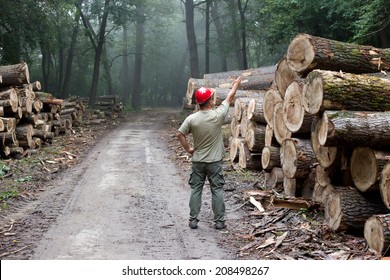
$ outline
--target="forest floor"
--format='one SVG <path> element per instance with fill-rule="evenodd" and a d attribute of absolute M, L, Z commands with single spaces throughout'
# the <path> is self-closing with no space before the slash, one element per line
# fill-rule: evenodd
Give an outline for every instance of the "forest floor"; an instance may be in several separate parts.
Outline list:
<path fill-rule="evenodd" d="M 270 259 L 274 260 L 309 259 L 321 260 L 328 259 L 351 259 L 355 260 L 380 259 L 380 256 L 369 250 L 363 237 L 331 231 L 324 223 L 322 208 L 293 210 L 285 208 L 267 208 L 265 212 L 259 212 L 249 201 L 245 195 L 245 191 L 262 189 L 264 178 L 263 173 L 238 169 L 226 159 L 224 163 L 227 228 L 217 236 L 219 246 L 230 253 L 224 257 L 241 260 L 248 259 Z M 5 159 L 0 161 L 0 259 L 34 259 L 34 252 L 42 237 L 56 221 L 68 199 L 70 190 L 55 190 L 55 196 L 50 196 L 54 202 L 46 209 L 30 209 L 28 213 L 18 210 L 29 205 L 44 205 L 49 203 L 42 194 L 55 188 L 54 184 L 65 171 L 79 168 L 88 155 L 105 136 L 122 125 L 132 121 L 132 113 L 124 113 L 120 118 L 97 124 L 85 124 L 81 127 L 74 129 L 74 133 L 55 138 L 52 143 L 45 145 L 29 157 L 18 159 Z M 188 113 L 178 110 L 165 110 L 160 120 L 165 133 L 161 133 L 161 146 L 169 155 L 169 159 L 180 172 L 182 178 L 185 182 L 189 175 L 191 164 L 190 160 L 181 148 L 176 136 L 177 129 Z M 138 118 L 147 120 L 151 114 L 155 115 L 160 111 L 155 109 L 137 112 Z M 204 202 L 208 207 L 202 206 L 202 211 L 210 211 L 210 194 L 205 193 Z M 143 130 L 139 124 L 138 129 Z"/>

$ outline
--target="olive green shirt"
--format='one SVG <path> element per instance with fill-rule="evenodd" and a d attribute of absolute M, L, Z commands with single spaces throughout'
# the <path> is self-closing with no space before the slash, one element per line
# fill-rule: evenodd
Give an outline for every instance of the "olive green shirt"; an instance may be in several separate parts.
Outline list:
<path fill-rule="evenodd" d="M 223 101 L 221 105 L 217 108 L 212 110 L 201 110 L 187 117 L 178 130 L 185 135 L 192 133 L 194 144 L 194 152 L 192 160 L 194 162 L 207 162 L 207 163 L 219 161 L 223 159 L 225 151 L 222 134 L 222 126 L 229 109 L 229 105 L 227 101 Z"/>

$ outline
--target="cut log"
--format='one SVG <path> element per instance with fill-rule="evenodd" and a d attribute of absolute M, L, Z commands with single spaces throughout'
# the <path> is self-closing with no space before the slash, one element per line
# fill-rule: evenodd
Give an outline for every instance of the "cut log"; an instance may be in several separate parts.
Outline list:
<path fill-rule="evenodd" d="M 288 65 L 286 56 L 284 56 L 278 63 L 276 68 L 275 75 L 275 84 L 277 89 L 282 97 L 283 97 L 284 99 L 286 90 L 291 83 L 297 78 L 299 77 L 298 73 L 292 70 L 289 65 Z"/>
<path fill-rule="evenodd" d="M 274 111 L 273 122 L 274 120 L 273 130 L 275 138 L 280 145 L 282 145 L 282 142 L 286 139 L 291 138 L 292 134 L 290 130 L 287 127 L 284 121 L 283 116 L 283 103 L 279 103 L 274 106 Z"/>
<path fill-rule="evenodd" d="M 12 88 L 5 91 L 0 92 L 0 107 L 10 107 L 12 112 L 16 112 L 19 105 L 19 101 L 17 93 L 15 89 Z"/>
<path fill-rule="evenodd" d="M 239 145 L 239 157 L 238 166 L 243 169 L 254 170 L 262 171 L 261 160 L 261 153 L 252 153 L 248 148 L 245 142 L 241 141 Z"/>
<path fill-rule="evenodd" d="M 261 157 L 262 168 L 267 171 L 271 171 L 274 167 L 281 167 L 280 154 L 280 147 L 266 146 L 265 146 L 262 151 L 262 159 Z"/>
<path fill-rule="evenodd" d="M 213 73 L 207 73 L 203 75 L 204 80 L 205 79 L 224 79 L 231 78 L 231 77 L 235 78 L 239 76 L 243 76 L 244 77 L 249 75 L 256 76 L 268 76 L 268 80 L 269 79 L 273 78 L 274 74 L 275 74 L 276 66 L 272 65 L 273 66 L 266 66 L 262 67 L 243 70 L 235 70 L 223 72 Z"/>
<path fill-rule="evenodd" d="M 363 192 L 373 191 L 377 191 L 379 187 L 378 183 L 380 178 L 380 175 L 385 165 L 389 162 L 390 158 L 390 152 L 378 151 L 368 147 L 358 147 L 353 150 L 352 155 L 350 161 L 350 169 L 353 182 L 357 189 Z"/>
<path fill-rule="evenodd" d="M 249 120 L 254 121 L 258 123 L 267 124 L 266 120 L 265 120 L 263 108 L 264 108 L 264 96 L 258 96 L 260 97 L 252 98 L 248 105 L 247 112 L 247 116 Z"/>
<path fill-rule="evenodd" d="M 246 133 L 245 141 L 250 151 L 254 152 L 258 152 L 261 153 L 265 145 L 265 140 L 266 126 L 260 124 L 255 126 L 252 124 L 248 129 Z"/>
<path fill-rule="evenodd" d="M 379 195 L 364 195 L 355 188 L 345 187 L 334 187 L 335 189 L 328 196 L 325 206 L 325 220 L 330 229 L 337 231 L 344 231 L 358 233 L 362 236 L 365 222 L 368 218 L 374 215 L 381 214 L 385 214 L 390 212 L 383 204 Z"/>
<path fill-rule="evenodd" d="M 315 118 L 317 119 L 313 120 L 312 126 L 311 141 L 311 145 L 314 153 L 319 164 L 325 168 L 326 168 L 332 165 L 332 164 L 335 160 L 337 156 L 337 152 L 338 148 L 336 147 L 325 147 L 319 144 L 318 136 L 318 132 L 320 128 L 319 125 L 319 119 Z"/>
<path fill-rule="evenodd" d="M 284 176 L 283 181 L 284 194 L 289 197 L 295 197 L 296 193 L 297 185 L 296 179 L 286 178 L 288 177 Z"/>
<path fill-rule="evenodd" d="M 276 167 L 272 169 L 266 182 L 266 185 L 267 189 L 274 190 L 278 192 L 280 192 L 280 190 L 278 189 L 282 188 L 283 184 L 284 176 L 282 168 L 278 167 Z"/>
<path fill-rule="evenodd" d="M 386 112 L 338 111 L 324 111 L 319 122 L 318 139 L 320 145 L 327 146 L 345 145 L 364 146 L 376 148 L 387 147 L 390 142 L 390 111 Z"/>
<path fill-rule="evenodd" d="M 305 112 L 302 89 L 304 85 L 297 82 L 298 81 L 294 81 L 287 87 L 283 102 L 283 118 L 285 125 L 292 133 L 297 132 L 300 130 L 304 120 Z M 304 132 L 309 133 L 310 131 L 311 123 L 307 130 Z"/>
<path fill-rule="evenodd" d="M 390 214 L 383 214 L 381 215 L 375 215 L 368 218 L 365 223 L 364 228 L 364 237 L 370 249 L 371 249 L 383 256 L 390 256 Z"/>
<path fill-rule="evenodd" d="M 278 91 L 272 88 L 266 92 L 266 93 L 264 97 L 263 107 L 264 117 L 267 123 L 270 127 L 270 128 L 274 129 L 273 125 L 274 123 L 273 119 L 274 115 L 274 111 L 276 104 L 284 102 L 283 101 L 283 99 Z"/>
<path fill-rule="evenodd" d="M 280 145 L 275 138 L 274 135 L 273 129 L 267 124 L 266 126 L 265 135 L 265 141 L 264 146 L 272 146 L 279 147 Z"/>
<path fill-rule="evenodd" d="M 232 162 L 238 162 L 239 156 L 239 147 L 242 140 L 241 139 L 232 137 L 230 143 L 229 155 L 231 163 Z"/>
<path fill-rule="evenodd" d="M 40 91 L 42 87 L 41 88 L 41 83 L 38 81 L 36 81 L 32 83 L 32 87 L 33 91 Z"/>
<path fill-rule="evenodd" d="M 3 146 L 10 146 L 15 145 L 17 144 L 17 140 L 16 137 L 15 132 L 0 132 L 0 142 L 2 145 Z"/>
<path fill-rule="evenodd" d="M 19 63 L 19 64 L 0 66 L 0 76 L 2 76 L 2 82 L 1 86 L 20 86 L 24 84 L 28 84 L 30 83 L 29 76 L 29 72 L 28 65 L 25 63 Z"/>
<path fill-rule="evenodd" d="M 247 112 L 245 109 L 242 113 L 242 116 L 240 124 L 240 133 L 243 138 L 245 138 L 247 134 L 249 127 L 249 125 L 247 116 Z"/>
<path fill-rule="evenodd" d="M 233 97 L 233 101 L 230 106 L 234 106 L 234 103 L 236 99 L 241 98 L 264 98 L 264 96 L 266 92 L 265 90 L 249 91 L 245 90 L 237 90 L 234 99 Z M 219 88 L 215 88 L 214 91 L 214 100 L 215 106 L 219 106 L 226 98 L 230 90 L 231 89 Z"/>
<path fill-rule="evenodd" d="M 390 163 L 387 163 L 383 169 L 381 174 L 379 188 L 383 203 L 389 210 L 390 208 Z"/>
<path fill-rule="evenodd" d="M 0 118 L 3 123 L 4 123 L 5 130 L 8 132 L 14 132 L 16 128 L 17 122 L 15 118 L 2 118 L 4 117 Z"/>
<path fill-rule="evenodd" d="M 298 34 L 291 42 L 288 47 L 287 54 L 287 60 L 288 64 L 292 70 L 304 75 L 315 69 L 331 70 L 336 71 L 340 71 L 352 73 L 372 73 L 390 69 L 390 49 L 380 49 L 369 46 L 358 45 L 327 39 L 306 34 Z"/>
<path fill-rule="evenodd" d="M 283 141 L 280 151 L 281 157 L 281 162 L 284 174 L 288 178 L 306 178 L 311 171 L 311 170 L 317 163 L 315 155 L 311 147 L 310 140 L 306 139 L 291 138 Z"/>
<path fill-rule="evenodd" d="M 251 98 L 236 98 L 234 104 L 234 117 L 239 121 L 241 121 L 242 116 L 244 111 L 246 111 L 249 103 L 251 100 Z"/>
<path fill-rule="evenodd" d="M 6 128 L 5 124 L 4 123 L 0 117 L 0 132 L 3 132 Z"/>
<path fill-rule="evenodd" d="M 316 182 L 314 186 L 312 199 L 315 201 L 320 203 L 324 206 L 328 198 L 328 195 L 335 190 L 331 184 L 326 185 L 322 185 L 317 182 Z"/>
<path fill-rule="evenodd" d="M 366 75 L 359 75 L 348 73 L 343 73 L 320 70 L 313 70 L 307 77 L 303 89 L 305 110 L 310 114 L 316 114 L 321 111 L 328 110 L 379 111 L 383 111 L 390 110 L 390 80 L 384 79 L 377 77 Z"/>
<path fill-rule="evenodd" d="M 19 146 L 31 148 L 33 147 L 33 143 L 32 139 L 33 133 L 33 126 L 30 124 L 23 124 L 17 126 L 15 131 L 17 140 L 18 140 L 19 144 Z"/>

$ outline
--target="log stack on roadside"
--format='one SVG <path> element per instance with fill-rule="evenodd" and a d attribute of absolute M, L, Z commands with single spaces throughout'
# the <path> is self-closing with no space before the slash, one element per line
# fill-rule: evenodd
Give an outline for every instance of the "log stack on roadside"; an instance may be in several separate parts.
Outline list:
<path fill-rule="evenodd" d="M 29 155 L 40 147 L 46 142 L 50 142 L 54 136 L 71 133 L 73 125 L 80 125 L 84 108 L 82 102 L 70 102 L 60 99 L 55 98 L 49 93 L 41 92 L 41 84 L 37 81 L 31 83 L 28 67 L 26 63 L 21 63 L 13 65 L 0 66 L 0 74 L 2 82 L 0 85 L 0 147 L 1 157 L 24 157 Z"/>
<path fill-rule="evenodd" d="M 390 120 L 390 83 L 386 71 L 390 69 L 390 50 L 344 43 L 300 33 L 289 45 L 286 57 L 287 64 L 295 75 L 288 75 L 291 81 L 283 94 L 265 101 L 268 107 L 274 107 L 274 134 L 282 134 L 281 153 L 281 162 L 285 177 L 296 180 L 298 191 L 298 176 L 309 178 L 309 174 L 313 174 L 309 192 L 303 190 L 295 195 L 311 194 L 312 199 L 323 204 L 325 213 L 325 221 L 330 228 L 336 231 L 346 231 L 364 235 L 375 240 L 366 242 L 376 244 L 376 248 L 384 248 L 389 251 L 385 244 L 378 245 L 377 237 L 372 236 L 375 231 L 386 235 L 388 231 L 386 219 L 381 216 L 390 213 L 390 207 L 386 203 L 390 190 L 384 170 L 390 159 L 390 140 L 387 136 Z M 283 108 L 281 112 L 284 123 L 280 125 L 277 119 L 278 106 Z M 300 142 L 306 142 L 305 148 L 298 148 Z M 365 224 L 370 217 L 374 217 L 365 228 Z M 300 181 L 300 187 L 307 186 Z M 279 132 L 288 130 L 285 135 Z M 366 229 L 371 226 L 377 229 Z M 379 251 L 382 255 L 386 251 Z"/>
<path fill-rule="evenodd" d="M 390 129 L 390 80 L 388 72 L 390 68 L 390 50 L 340 42 L 306 34 L 299 34 L 291 41 L 285 56 L 277 63 L 272 81 L 268 88 L 263 88 L 260 95 L 249 96 L 240 92 L 236 97 L 231 125 L 230 157 L 232 161 L 239 162 L 241 151 L 259 152 L 261 160 L 261 168 L 265 176 L 265 187 L 284 191 L 285 195 L 304 197 L 319 203 L 324 207 L 326 225 L 334 231 L 346 231 L 360 235 L 364 235 L 369 246 L 380 254 L 390 254 L 390 230 L 389 226 L 390 200 L 390 141 L 388 133 Z M 218 79 L 226 79 L 226 76 L 218 75 Z M 247 167 L 252 168 L 255 164 L 251 163 Z"/>

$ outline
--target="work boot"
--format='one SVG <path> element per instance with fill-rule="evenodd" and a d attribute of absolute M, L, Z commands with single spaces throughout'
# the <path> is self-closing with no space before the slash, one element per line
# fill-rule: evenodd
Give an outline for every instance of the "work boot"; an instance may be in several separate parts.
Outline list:
<path fill-rule="evenodd" d="M 198 220 L 196 219 L 192 220 L 189 222 L 189 227 L 192 229 L 196 229 L 197 227 Z"/>
<path fill-rule="evenodd" d="M 215 225 L 215 229 L 219 229 L 218 230 L 226 228 L 226 226 L 224 222 L 216 222 Z"/>

